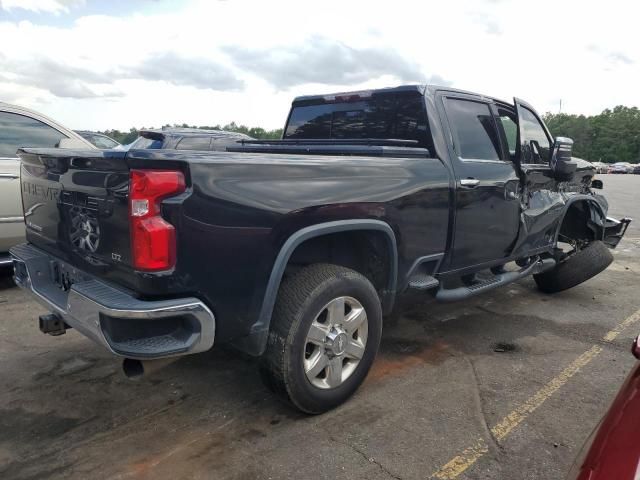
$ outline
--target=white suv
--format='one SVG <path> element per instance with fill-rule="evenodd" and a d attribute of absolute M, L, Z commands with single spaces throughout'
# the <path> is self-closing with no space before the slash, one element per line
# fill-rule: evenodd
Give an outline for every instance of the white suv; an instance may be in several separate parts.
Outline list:
<path fill-rule="evenodd" d="M 8 253 L 9 248 L 24 241 L 24 223 L 22 209 L 19 178 L 20 174 L 19 160 L 16 154 L 17 149 L 21 147 L 58 147 L 88 149 L 96 149 L 93 145 L 74 132 L 64 127 L 46 116 L 25 108 L 0 102 L 0 266 L 10 264 L 11 260 Z"/>

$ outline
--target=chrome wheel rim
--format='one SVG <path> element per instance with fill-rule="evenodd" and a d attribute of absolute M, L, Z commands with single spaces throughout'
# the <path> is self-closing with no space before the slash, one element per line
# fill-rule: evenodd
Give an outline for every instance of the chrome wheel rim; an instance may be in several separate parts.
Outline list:
<path fill-rule="evenodd" d="M 321 309 L 312 322 L 306 337 L 303 355 L 303 364 L 306 376 L 313 386 L 323 389 L 330 389 L 338 387 L 343 383 L 354 373 L 364 354 L 368 335 L 368 321 L 365 309 L 359 301 L 354 298 L 346 296 L 333 299 Z"/>

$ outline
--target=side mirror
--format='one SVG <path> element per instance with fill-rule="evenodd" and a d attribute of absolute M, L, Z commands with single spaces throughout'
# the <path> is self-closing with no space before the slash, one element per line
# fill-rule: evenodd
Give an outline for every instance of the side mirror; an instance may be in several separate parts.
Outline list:
<path fill-rule="evenodd" d="M 570 180 L 573 176 L 577 168 L 577 164 L 572 161 L 572 154 L 573 140 L 566 137 L 555 137 L 550 163 L 551 169 L 557 179 L 562 180 Z"/>

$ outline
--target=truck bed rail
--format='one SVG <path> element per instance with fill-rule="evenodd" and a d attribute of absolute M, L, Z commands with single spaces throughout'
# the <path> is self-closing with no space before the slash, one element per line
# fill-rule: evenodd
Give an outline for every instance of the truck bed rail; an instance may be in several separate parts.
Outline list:
<path fill-rule="evenodd" d="M 229 146 L 225 149 L 230 152 L 263 153 L 274 153 L 319 155 L 373 156 L 380 157 L 429 157 L 430 153 L 428 149 L 420 146 L 419 142 L 415 140 L 387 139 L 285 139 L 283 140 L 245 140 L 237 141 L 238 145 Z"/>
<path fill-rule="evenodd" d="M 420 147 L 419 140 L 403 139 L 391 139 L 385 138 L 381 139 L 375 138 L 346 139 L 338 138 L 303 139 L 299 138 L 289 138 L 287 139 L 263 139 L 259 140 L 251 139 L 244 139 L 237 142 L 243 144 L 276 145 L 360 145 L 383 146 L 391 146 Z"/>

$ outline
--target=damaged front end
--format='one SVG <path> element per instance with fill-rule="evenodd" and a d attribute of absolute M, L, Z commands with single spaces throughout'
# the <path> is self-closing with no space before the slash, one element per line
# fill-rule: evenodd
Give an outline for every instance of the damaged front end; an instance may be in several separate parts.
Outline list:
<path fill-rule="evenodd" d="M 577 168 L 571 179 L 555 183 L 550 171 L 543 167 L 530 165 L 523 166 L 522 171 L 524 180 L 521 196 L 521 209 L 520 230 L 513 252 L 517 256 L 551 247 L 558 251 L 558 243 L 570 243 L 575 251 L 593 241 L 602 241 L 608 248 L 616 248 L 632 220 L 628 218 L 617 219 L 607 216 L 609 206 L 606 198 L 593 190 L 602 188 L 602 181 L 593 179 L 594 171 L 590 163 L 578 159 L 574 159 Z"/>
<path fill-rule="evenodd" d="M 593 241 L 600 240 L 609 248 L 616 248 L 632 220 L 628 218 L 616 219 L 607 215 L 609 206 L 605 197 L 596 193 L 589 189 L 583 193 L 566 195 L 565 200 L 564 211 L 560 219 L 555 242 L 562 242 L 572 238 L 577 244 L 583 243 L 585 245 Z"/>
<path fill-rule="evenodd" d="M 607 216 L 605 225 L 603 242 L 610 248 L 615 248 L 623 237 L 632 219 L 628 218 L 623 218 L 619 220 Z"/>
<path fill-rule="evenodd" d="M 615 248 L 625 234 L 628 227 L 632 220 L 631 218 L 624 217 L 618 220 L 612 217 L 606 216 L 606 212 L 608 211 L 608 203 L 604 196 L 595 193 L 592 189 L 603 189 L 603 182 L 599 180 L 592 180 L 589 192 L 592 196 L 601 206 L 605 214 L 605 219 L 601 222 L 601 240 L 610 248 Z"/>

